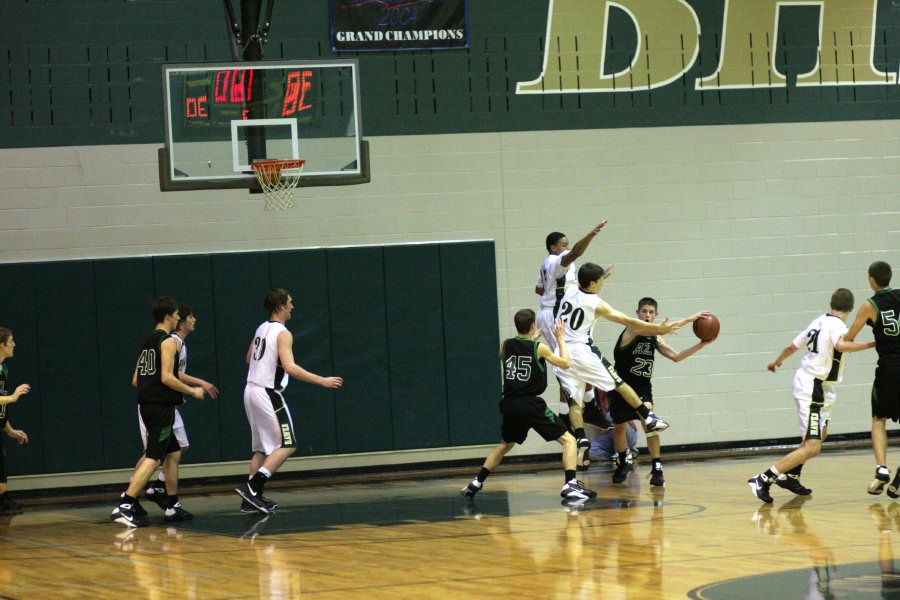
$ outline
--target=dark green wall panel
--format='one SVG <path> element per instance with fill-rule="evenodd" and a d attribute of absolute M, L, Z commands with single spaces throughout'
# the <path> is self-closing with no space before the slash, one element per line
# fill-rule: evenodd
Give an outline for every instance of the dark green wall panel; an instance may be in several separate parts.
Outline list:
<path fill-rule="evenodd" d="M 444 363 L 445 356 L 440 259 L 440 245 L 421 245 L 417 246 L 388 246 L 384 248 L 386 309 L 390 374 L 391 404 L 394 450 L 449 446 L 446 381 Z"/>
<path fill-rule="evenodd" d="M 157 257 L 153 259 L 154 296 L 168 295 L 191 306 L 198 320 L 195 331 L 185 340 L 188 349 L 187 364 L 187 373 L 218 385 L 215 320 L 215 293 L 211 255 L 189 255 Z M 220 460 L 221 441 L 219 428 L 210 426 L 220 421 L 220 403 L 207 395 L 202 401 L 192 399 L 179 409 L 184 421 L 190 448 L 182 459 L 182 463 L 195 463 L 214 462 Z"/>
<path fill-rule="evenodd" d="M 16 347 L 14 356 L 4 361 L 9 370 L 10 392 L 23 383 L 31 384 L 31 392 L 8 407 L 10 425 L 29 434 L 29 443 L 21 446 L 5 435 L 0 436 L 6 452 L 8 475 L 19 475 L 44 471 L 44 446 L 49 443 L 43 432 L 43 391 L 40 376 L 39 353 L 40 347 L 37 332 L 37 317 L 35 304 L 34 269 L 32 264 L 5 264 L 0 266 L 0 326 L 12 329 Z"/>
<path fill-rule="evenodd" d="M 381 247 L 331 249 L 327 251 L 329 301 L 334 370 L 333 374 L 344 378 L 344 387 L 335 394 L 336 417 L 339 453 L 392 450 L 394 445 L 391 422 L 390 380 L 387 366 L 388 354 L 386 329 L 383 251 Z"/>
<path fill-rule="evenodd" d="M 101 332 L 98 353 L 100 368 L 99 377 L 99 397 L 102 419 L 97 421 L 101 431 L 103 468 L 119 468 L 133 466 L 143 452 L 138 423 L 137 391 L 132 385 L 132 378 L 143 340 L 152 332 L 155 324 L 151 314 L 151 304 L 154 297 L 152 262 L 150 258 L 135 258 L 98 261 L 94 261 L 94 289 L 96 301 L 96 316 Z"/>
<path fill-rule="evenodd" d="M 479 243 L 442 245 L 440 257 L 446 355 L 450 444 L 454 446 L 499 441 L 500 416 L 498 407 L 501 393 L 499 370 L 496 283 L 496 271 L 493 241 Z"/>
<path fill-rule="evenodd" d="M 42 393 L 42 432 L 45 437 L 44 452 L 46 472 L 84 471 L 103 468 L 104 440 L 98 435 L 99 423 L 103 423 L 100 393 L 100 372 L 99 355 L 100 333 L 110 327 L 100 328 L 97 320 L 93 260 L 36 264 L 34 268 L 35 282 L 35 311 L 39 318 L 37 328 L 37 342 L 40 348 L 39 363 Z"/>
<path fill-rule="evenodd" d="M 246 383 L 247 371 L 246 355 L 256 327 L 267 318 L 262 304 L 265 293 L 270 289 L 269 252 L 214 255 L 212 260 L 215 301 L 215 334 L 219 379 L 218 384 L 221 394 L 218 400 L 220 415 L 221 460 L 232 460 L 249 459 L 251 452 L 251 438 L 243 403 L 243 391 Z"/>
<path fill-rule="evenodd" d="M 287 325 L 293 336 L 293 349 L 295 362 L 308 371 L 323 376 L 333 375 L 331 322 L 328 289 L 328 268 L 325 249 L 273 252 L 271 258 L 271 275 L 272 287 L 281 287 L 289 291 L 293 299 L 294 311 Z M 285 397 L 291 410 L 298 447 L 296 456 L 332 454 L 338 452 L 338 437 L 335 402 L 336 395 L 345 393 L 293 380 L 286 390 Z"/>
<path fill-rule="evenodd" d="M 192 401 L 182 410 L 192 448 L 185 460 L 198 463 L 249 459 L 250 434 L 243 406 L 247 349 L 256 328 L 267 316 L 261 304 L 265 293 L 274 286 L 287 288 L 295 302 L 288 326 L 294 337 L 295 361 L 313 374 L 344 376 L 346 386 L 336 391 L 294 380 L 286 390 L 298 437 L 299 456 L 398 450 L 491 442 L 497 439 L 498 414 L 496 287 L 493 242 L 478 242 L 71 261 L 0 266 L 2 326 L 14 328 L 18 351 L 10 361 L 13 386 L 28 381 L 35 390 L 10 409 L 13 424 L 29 433 L 31 444 L 14 448 L 7 442 L 11 475 L 131 468 L 141 451 L 137 422 L 136 392 L 130 384 L 140 344 L 153 328 L 150 306 L 156 296 L 166 293 L 191 305 L 198 317 L 198 330 L 189 337 L 188 372 L 218 384 L 220 400 Z"/>

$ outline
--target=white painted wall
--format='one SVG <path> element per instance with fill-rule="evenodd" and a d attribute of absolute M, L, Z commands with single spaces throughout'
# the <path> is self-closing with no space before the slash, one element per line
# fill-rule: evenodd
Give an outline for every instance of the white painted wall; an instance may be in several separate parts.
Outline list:
<path fill-rule="evenodd" d="M 660 358 L 654 379 L 658 413 L 672 423 L 663 444 L 687 444 L 794 436 L 798 430 L 789 386 L 797 358 L 773 375 L 764 366 L 815 316 L 825 310 L 833 288 L 851 287 L 859 303 L 870 295 L 865 270 L 872 260 L 886 260 L 900 271 L 900 121 L 880 121 L 500 133 L 371 138 L 373 183 L 361 186 L 302 189 L 299 207 L 279 213 L 264 213 L 262 197 L 239 191 L 159 193 L 155 146 L 101 146 L 0 150 L 0 262 L 488 238 L 496 240 L 500 337 L 511 335 L 511 316 L 518 308 L 537 306 L 533 290 L 547 232 L 561 230 L 574 242 L 604 217 L 611 223 L 593 243 L 585 259 L 617 265 L 603 295 L 614 306 L 629 313 L 643 294 L 658 298 L 663 316 L 678 317 L 706 308 L 722 319 L 721 339 L 694 357 L 677 365 Z M 868 431 L 870 419 L 868 397 L 875 361 L 874 351 L 849 356 L 831 433 Z M 610 354 L 620 327 L 599 324 L 595 338 L 600 349 Z M 669 341 L 678 349 L 695 343 L 689 330 Z M 532 434 L 524 451 L 554 450 Z M 555 384 L 544 397 L 556 398 Z"/>

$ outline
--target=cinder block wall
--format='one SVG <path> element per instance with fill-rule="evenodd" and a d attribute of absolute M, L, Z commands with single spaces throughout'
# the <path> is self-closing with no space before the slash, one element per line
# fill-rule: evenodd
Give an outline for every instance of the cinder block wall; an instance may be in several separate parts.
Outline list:
<path fill-rule="evenodd" d="M 496 240 L 500 339 L 511 334 L 511 316 L 517 308 L 537 306 L 533 290 L 547 232 L 560 229 L 574 242 L 603 218 L 611 225 L 594 241 L 585 258 L 617 265 L 603 295 L 615 307 L 631 314 L 639 297 L 650 294 L 660 301 L 661 316 L 679 317 L 706 308 L 721 318 L 723 332 L 716 343 L 680 365 L 658 359 L 654 378 L 658 412 L 672 422 L 663 444 L 690 444 L 794 436 L 797 432 L 790 383 L 797 357 L 776 374 L 765 372 L 765 365 L 815 316 L 825 310 L 833 288 L 851 287 L 859 303 L 869 296 L 865 271 L 871 260 L 883 259 L 900 269 L 900 133 L 894 120 L 849 122 L 496 133 L 371 138 L 373 180 L 365 186 L 300 189 L 300 206 L 280 213 L 262 212 L 263 198 L 238 191 L 159 193 L 155 145 L 70 147 L 0 150 L 0 252 L 1 262 L 488 238 Z M 873 352 L 849 355 L 831 433 L 868 431 L 870 421 L 868 398 L 876 358 Z M 594 338 L 602 351 L 610 353 L 620 327 L 601 323 Z M 695 342 L 689 329 L 669 341 L 679 350 Z M 556 451 L 532 435 L 523 451 Z M 545 394 L 548 401 L 557 398 L 555 385 Z"/>

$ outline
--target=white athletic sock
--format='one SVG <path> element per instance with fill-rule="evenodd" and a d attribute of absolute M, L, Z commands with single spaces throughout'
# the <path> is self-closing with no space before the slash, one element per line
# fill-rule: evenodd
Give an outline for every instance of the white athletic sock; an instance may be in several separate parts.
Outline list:
<path fill-rule="evenodd" d="M 258 471 L 261 474 L 267 479 L 271 478 L 271 472 L 264 467 L 260 467 Z"/>

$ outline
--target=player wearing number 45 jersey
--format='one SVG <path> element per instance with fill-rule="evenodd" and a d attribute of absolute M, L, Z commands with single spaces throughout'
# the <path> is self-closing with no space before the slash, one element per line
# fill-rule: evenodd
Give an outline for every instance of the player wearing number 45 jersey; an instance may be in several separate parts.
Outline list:
<path fill-rule="evenodd" d="M 639 335 L 665 335 L 683 326 L 688 320 L 669 322 L 667 318 L 661 324 L 647 323 L 616 310 L 598 296 L 605 280 L 603 268 L 593 263 L 586 263 L 578 271 L 578 287 L 571 288 L 564 296 L 560 305 L 559 318 L 567 323 L 565 339 L 569 346 L 571 367 L 567 370 L 556 373 L 564 390 L 573 401 L 583 406 L 586 386 L 593 386 L 607 392 L 615 390 L 629 406 L 633 407 L 643 420 L 648 432 L 662 431 L 669 425 L 660 419 L 642 402 L 631 386 L 624 382 L 613 367 L 593 344 L 592 330 L 597 320 L 601 318 L 630 327 Z"/>
<path fill-rule="evenodd" d="M 279 287 L 266 294 L 263 304 L 270 318 L 257 328 L 247 354 L 249 369 L 244 395 L 244 404 L 252 435 L 252 456 L 250 466 L 250 478 L 235 490 L 244 500 L 241 509 L 243 513 L 256 511 L 267 514 L 277 508 L 274 503 L 263 497 L 263 489 L 266 482 L 296 450 L 296 441 L 289 409 L 282 394 L 289 377 L 328 388 L 342 387 L 343 380 L 339 377 L 322 377 L 307 371 L 294 362 L 292 333 L 285 327 L 293 309 L 292 296 Z"/>
<path fill-rule="evenodd" d="M 563 337 L 564 325 L 558 321 L 554 328 L 554 336 L 557 341 L 559 354 L 554 353 L 548 346 L 535 340 L 536 329 L 535 312 L 524 308 L 516 313 L 514 320 L 518 335 L 503 342 L 500 349 L 500 355 L 503 371 L 503 396 L 499 406 L 503 419 L 501 429 L 501 441 L 489 454 L 476 478 L 460 491 L 463 496 L 472 499 L 482 488 L 485 480 L 500 463 L 505 455 L 518 443 L 524 442 L 529 430 L 533 429 L 547 441 L 556 440 L 563 446 L 564 484 L 560 494 L 565 500 L 582 501 L 597 495 L 594 491 L 585 488 L 576 478 L 576 441 L 559 418 L 548 407 L 540 395 L 546 389 L 547 381 L 546 362 L 564 369 L 569 367 L 568 351 Z"/>
<path fill-rule="evenodd" d="M 868 282 L 875 294 L 860 307 L 845 339 L 851 342 L 866 323 L 872 327 L 878 359 L 871 396 L 872 422 L 871 438 L 876 462 L 875 477 L 867 490 L 871 494 L 880 494 L 890 479 L 890 473 L 887 467 L 887 445 L 886 420 L 900 421 L 900 291 L 889 287 L 892 275 L 890 264 L 877 260 L 868 268 Z M 888 487 L 888 495 L 892 498 L 900 498 L 900 467 Z"/>
<path fill-rule="evenodd" d="M 798 495 L 810 495 L 812 490 L 802 485 L 799 480 L 802 467 L 809 460 L 819 454 L 822 443 L 827 436 L 827 428 L 835 398 L 834 386 L 841 381 L 844 353 L 864 350 L 873 347 L 873 343 L 850 342 L 843 339 L 847 331 L 845 321 L 853 306 L 854 300 L 852 292 L 845 288 L 840 288 L 831 295 L 830 312 L 818 317 L 789 344 L 785 347 L 777 358 L 766 367 L 774 373 L 785 360 L 801 348 L 806 348 L 806 352 L 794 377 L 792 389 L 797 406 L 801 438 L 801 445 L 767 470 L 751 478 L 748 482 L 754 494 L 765 503 L 771 503 L 770 487 L 773 483 Z"/>

